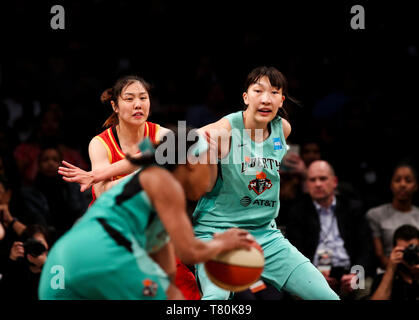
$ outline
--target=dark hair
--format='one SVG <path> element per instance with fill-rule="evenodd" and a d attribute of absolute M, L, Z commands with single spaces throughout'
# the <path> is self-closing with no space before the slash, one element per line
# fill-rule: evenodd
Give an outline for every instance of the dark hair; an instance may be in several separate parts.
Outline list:
<path fill-rule="evenodd" d="M 258 82 L 258 80 L 265 76 L 267 76 L 272 86 L 282 90 L 282 94 L 286 97 L 283 107 L 279 109 L 277 116 L 283 117 L 287 119 L 288 115 L 286 108 L 288 101 L 290 101 L 295 104 L 299 105 L 300 103 L 299 101 L 292 97 L 288 94 L 288 84 L 287 80 L 283 74 L 279 70 L 274 67 L 261 66 L 253 69 L 248 75 L 245 82 L 244 87 L 244 91 L 247 91 L 250 86 Z"/>
<path fill-rule="evenodd" d="M 23 242 L 29 239 L 34 237 L 35 234 L 40 233 L 43 235 L 47 243 L 49 248 L 51 248 L 52 244 L 52 239 L 50 231 L 45 227 L 43 225 L 37 224 L 32 224 L 34 225 L 29 225 L 23 232 L 21 236 L 21 238 Z"/>
<path fill-rule="evenodd" d="M 199 137 L 197 132 L 194 128 L 186 127 L 186 138 L 192 135 L 196 138 L 190 142 L 187 138 L 185 144 L 182 145 L 182 149 L 184 149 L 185 153 L 180 155 L 179 144 L 179 133 L 177 129 L 171 131 L 174 135 L 175 141 L 174 145 L 169 145 L 167 152 L 172 152 L 174 155 L 175 163 L 166 163 L 162 165 L 158 164 L 155 154 L 145 154 L 138 158 L 133 158 L 127 154 L 126 157 L 132 164 L 140 166 L 159 165 L 165 168 L 170 171 L 172 171 L 178 166 L 186 163 L 186 152 L 198 141 Z M 154 144 L 154 148 L 156 148 L 167 141 L 170 133 L 162 137 L 161 141 L 157 144 Z"/>
<path fill-rule="evenodd" d="M 396 172 L 399 168 L 406 167 L 410 169 L 411 170 L 415 180 L 417 183 L 417 172 L 415 168 L 414 168 L 410 162 L 406 161 L 400 161 L 395 167 L 393 171 L 392 178 Z"/>
<path fill-rule="evenodd" d="M 393 238 L 393 246 L 395 246 L 397 242 L 397 240 L 403 240 L 408 241 L 414 239 L 419 239 L 419 230 L 415 227 L 411 225 L 407 224 L 401 226 L 395 230 Z"/>
<path fill-rule="evenodd" d="M 118 98 L 121 94 L 122 90 L 126 87 L 137 81 L 141 83 L 150 95 L 151 85 L 142 78 L 138 76 L 134 75 L 129 75 L 118 79 L 112 88 L 106 89 L 102 94 L 100 99 L 103 104 L 111 106 L 111 100 L 118 106 Z M 116 114 L 113 110 L 113 113 L 108 118 L 103 125 L 103 127 L 109 127 L 119 123 L 117 112 Z"/>

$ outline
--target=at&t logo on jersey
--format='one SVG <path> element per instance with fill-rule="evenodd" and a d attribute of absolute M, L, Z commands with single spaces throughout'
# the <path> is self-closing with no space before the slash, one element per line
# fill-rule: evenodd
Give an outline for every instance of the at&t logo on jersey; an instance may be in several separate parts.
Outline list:
<path fill-rule="evenodd" d="M 272 183 L 270 179 L 266 178 L 266 174 L 263 172 L 257 172 L 256 179 L 251 180 L 248 186 L 249 190 L 252 190 L 258 195 L 262 194 L 266 189 L 270 189 L 272 187 Z"/>
<path fill-rule="evenodd" d="M 252 199 L 248 196 L 243 196 L 245 197 L 241 198 L 240 203 L 243 207 L 247 207 L 251 204 L 253 205 L 269 207 L 273 207 L 276 205 L 277 201 L 272 200 L 260 199 L 255 199 L 253 202 Z"/>

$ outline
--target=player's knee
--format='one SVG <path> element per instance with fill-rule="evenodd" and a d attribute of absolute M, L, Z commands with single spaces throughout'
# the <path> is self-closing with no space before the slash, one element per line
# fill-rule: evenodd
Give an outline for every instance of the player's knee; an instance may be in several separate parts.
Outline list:
<path fill-rule="evenodd" d="M 305 300 L 340 300 L 339 296 L 332 290 L 323 275 L 319 272 L 317 268 L 310 263 L 304 263 L 295 268 L 293 272 L 292 272 L 284 286 L 284 289 L 290 293 L 300 297 Z"/>

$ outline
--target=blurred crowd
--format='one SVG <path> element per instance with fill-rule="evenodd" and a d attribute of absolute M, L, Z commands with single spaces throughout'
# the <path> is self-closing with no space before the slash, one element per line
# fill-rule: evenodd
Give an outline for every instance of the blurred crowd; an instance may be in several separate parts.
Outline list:
<path fill-rule="evenodd" d="M 293 129 L 288 141 L 289 151 L 281 166 L 280 209 L 277 224 L 292 243 L 321 269 L 330 285 L 345 299 L 418 299 L 419 262 L 417 258 L 419 218 L 416 165 L 419 153 L 412 142 L 417 130 L 410 110 L 413 106 L 414 83 L 410 76 L 418 67 L 417 47 L 410 40 L 389 48 L 380 38 L 370 45 L 365 39 L 363 55 L 349 41 L 309 52 L 294 40 L 290 40 L 287 50 L 263 53 L 256 50 L 270 39 L 251 29 L 234 30 L 234 43 L 230 45 L 231 33 L 222 33 L 216 28 L 203 34 L 207 42 L 199 41 L 195 47 L 189 44 L 190 52 L 182 54 L 173 49 L 176 40 L 168 40 L 167 48 L 155 39 L 147 45 L 147 53 L 113 50 L 106 55 L 96 39 L 93 47 L 89 46 L 89 40 L 78 33 L 68 34 L 57 42 L 56 53 L 41 57 L 17 57 L 0 63 L 0 290 L 5 297 L 36 299 L 37 282 L 49 249 L 86 211 L 91 196 L 89 192 L 80 193 L 78 185 L 63 181 L 57 171 L 61 161 L 65 160 L 83 169 L 89 170 L 87 147 L 89 140 L 102 130 L 101 125 L 111 112 L 100 104 L 100 93 L 107 88 L 122 74 L 139 74 L 153 84 L 150 120 L 168 128 L 177 125 L 177 120 L 186 120 L 190 126 L 200 127 L 242 107 L 241 97 L 244 75 L 255 66 L 262 64 L 275 65 L 288 79 L 291 93 L 300 103 L 287 105 L 287 113 Z M 364 290 L 353 289 L 352 266 L 363 266 Z M 156 2 L 149 9 L 152 16 L 168 17 L 172 6 Z M 153 58 L 149 49 L 170 50 L 170 57 Z M 71 5 L 71 11 L 87 21 L 79 2 Z M 217 39 L 228 49 L 222 52 L 213 47 Z M 238 59 L 243 51 L 247 53 L 247 59 Z M 128 1 L 121 1 L 119 5 L 122 10 Z M 386 65 L 390 55 L 394 65 Z M 68 21 L 75 26 L 74 17 Z"/>

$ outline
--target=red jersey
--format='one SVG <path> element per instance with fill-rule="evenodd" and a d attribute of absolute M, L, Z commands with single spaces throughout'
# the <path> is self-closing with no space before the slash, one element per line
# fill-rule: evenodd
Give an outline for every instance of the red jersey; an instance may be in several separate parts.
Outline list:
<path fill-rule="evenodd" d="M 176 264 L 177 270 L 175 278 L 175 283 L 176 285 L 182 293 L 186 300 L 201 300 L 201 295 L 194 274 L 190 271 L 186 265 L 184 265 L 176 256 Z"/>
<path fill-rule="evenodd" d="M 101 133 L 94 138 L 100 140 L 107 150 L 109 163 L 112 164 L 125 158 L 125 155 L 120 145 L 118 136 L 116 130 L 116 126 L 114 125 Z M 145 122 L 144 137 L 149 137 L 153 144 L 159 142 L 159 133 L 160 125 L 150 122 Z M 96 199 L 94 187 L 92 187 L 92 200 L 89 206 L 91 206 Z M 111 178 L 112 181 L 119 179 L 127 175 L 119 175 Z"/>

